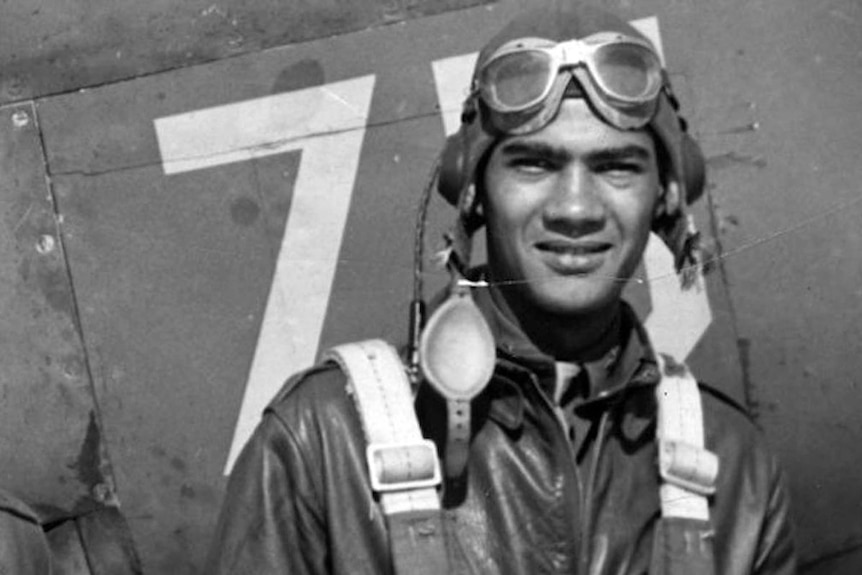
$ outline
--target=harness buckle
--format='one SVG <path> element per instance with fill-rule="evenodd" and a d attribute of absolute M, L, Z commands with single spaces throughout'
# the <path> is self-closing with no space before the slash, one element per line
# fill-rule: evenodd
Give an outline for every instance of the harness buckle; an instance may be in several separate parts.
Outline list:
<path fill-rule="evenodd" d="M 719 463 L 717 455 L 706 449 L 683 442 L 666 439 L 659 439 L 659 469 L 661 477 L 667 482 L 689 491 L 705 496 L 714 494 L 716 489 L 715 485 L 719 467 Z"/>
<path fill-rule="evenodd" d="M 404 442 L 372 443 L 367 446 L 366 455 L 371 484 L 374 492 L 387 492 L 419 489 L 435 487 L 441 483 L 442 477 L 436 446 L 432 440 L 424 439 L 418 442 Z"/>

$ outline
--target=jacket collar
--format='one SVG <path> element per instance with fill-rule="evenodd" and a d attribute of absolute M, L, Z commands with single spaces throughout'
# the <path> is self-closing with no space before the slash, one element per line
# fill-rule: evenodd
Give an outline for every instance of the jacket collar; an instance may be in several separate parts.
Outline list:
<path fill-rule="evenodd" d="M 524 334 L 500 302 L 500 297 L 494 297 L 492 287 L 473 290 L 474 300 L 488 323 L 497 345 L 497 364 L 494 376 L 486 391 L 489 404 L 489 416 L 507 429 L 518 429 L 523 422 L 525 400 L 523 384 L 538 385 L 540 381 L 554 378 L 556 368 L 554 359 L 542 353 Z M 659 380 L 659 373 L 648 337 L 636 314 L 626 302 L 621 303 L 621 325 L 619 343 L 597 360 L 586 362 L 585 366 L 593 383 L 589 395 L 576 409 L 578 413 L 588 417 L 603 410 L 634 389 L 655 386 Z"/>

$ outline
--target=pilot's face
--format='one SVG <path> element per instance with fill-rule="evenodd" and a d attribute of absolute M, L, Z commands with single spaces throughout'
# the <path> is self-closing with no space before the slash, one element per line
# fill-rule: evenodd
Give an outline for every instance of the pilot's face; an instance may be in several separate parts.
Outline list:
<path fill-rule="evenodd" d="M 489 272 L 492 280 L 506 286 L 507 299 L 518 308 L 560 315 L 575 316 L 600 311 L 617 302 L 626 281 L 632 276 L 645 248 L 660 192 L 660 186 L 655 144 L 646 131 L 621 131 L 599 120 L 583 99 L 566 98 L 556 118 L 541 130 L 527 135 L 509 137 L 498 143 L 491 153 L 484 174 L 484 207 L 487 226 Z"/>

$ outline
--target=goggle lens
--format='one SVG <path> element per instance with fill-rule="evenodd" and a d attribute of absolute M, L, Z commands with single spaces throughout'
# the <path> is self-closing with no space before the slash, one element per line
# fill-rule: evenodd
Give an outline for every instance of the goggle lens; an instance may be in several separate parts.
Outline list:
<path fill-rule="evenodd" d="M 611 123 L 619 123 L 621 128 L 643 125 L 651 114 L 663 82 L 660 61 L 650 47 L 637 41 L 619 38 L 602 41 L 592 37 L 581 41 L 577 40 L 556 44 L 543 40 L 534 40 L 545 45 L 524 45 L 532 39 L 517 42 L 511 47 L 505 47 L 484 65 L 477 78 L 479 93 L 486 104 L 499 114 L 512 117 L 508 119 L 499 118 L 499 123 L 513 131 L 522 122 L 527 129 L 531 126 L 529 119 L 519 118 L 524 113 L 531 113 L 544 104 L 551 94 L 560 70 L 583 65 L 593 88 L 587 92 L 594 101 L 597 97 L 601 102 L 593 102 L 600 110 L 610 108 L 624 114 L 633 114 L 632 118 L 614 120 L 614 112 L 609 112 Z"/>
<path fill-rule="evenodd" d="M 660 64 L 654 54 L 645 48 L 635 44 L 606 44 L 594 53 L 595 72 L 603 90 L 611 97 L 625 101 L 635 102 L 639 103 L 656 96 L 660 85 Z"/>
<path fill-rule="evenodd" d="M 525 50 L 508 54 L 492 61 L 483 70 L 481 76 L 481 86 L 483 99 L 500 112 L 524 110 L 541 101 L 546 95 L 556 73 L 551 56 L 547 52 L 536 50 Z"/>

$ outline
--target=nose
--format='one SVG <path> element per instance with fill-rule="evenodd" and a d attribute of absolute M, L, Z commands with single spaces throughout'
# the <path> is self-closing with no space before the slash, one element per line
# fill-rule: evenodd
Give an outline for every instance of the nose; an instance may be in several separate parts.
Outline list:
<path fill-rule="evenodd" d="M 544 206 L 543 217 L 546 227 L 551 230 L 568 235 L 581 235 L 598 230 L 603 226 L 606 215 L 606 207 L 592 174 L 586 167 L 575 165 L 567 168 L 559 173 L 555 185 Z"/>

